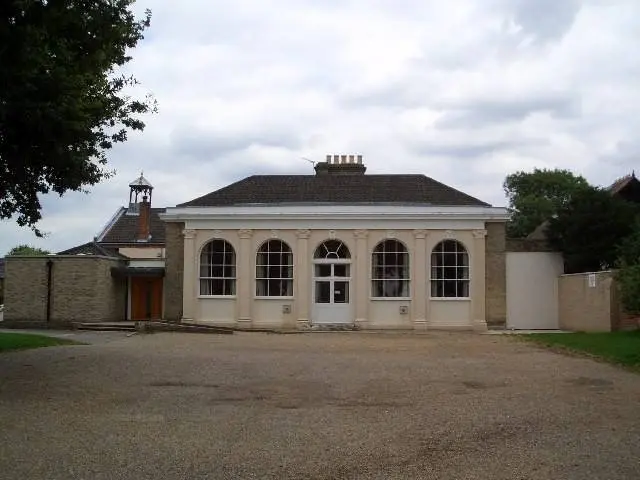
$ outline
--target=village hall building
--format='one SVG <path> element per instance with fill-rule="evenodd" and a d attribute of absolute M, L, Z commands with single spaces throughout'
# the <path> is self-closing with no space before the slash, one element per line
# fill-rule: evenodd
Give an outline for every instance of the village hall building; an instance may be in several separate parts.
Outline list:
<path fill-rule="evenodd" d="M 422 174 L 368 174 L 361 155 L 328 155 L 325 161 L 315 164 L 315 175 L 254 175 L 171 208 L 151 208 L 152 186 L 142 175 L 131 184 L 129 206 L 120 208 L 92 242 L 56 254 L 47 268 L 56 270 L 46 291 L 30 292 L 31 299 L 47 295 L 47 320 L 88 319 L 86 306 L 81 316 L 67 306 L 64 315 L 56 310 L 56 292 L 79 269 L 97 269 L 102 272 L 93 291 L 84 280 L 82 297 L 95 303 L 96 321 L 163 319 L 169 321 L 243 328 L 306 329 L 338 328 L 381 329 L 461 329 L 480 330 L 505 324 L 505 226 L 509 213 Z M 18 288 L 7 287 L 8 298 L 5 319 L 24 320 L 41 313 L 20 307 Z M 15 260 L 14 276 L 33 268 L 45 273 L 43 260 L 7 259 L 8 277 Z M 74 285 L 67 284 L 65 299 L 72 301 Z"/>

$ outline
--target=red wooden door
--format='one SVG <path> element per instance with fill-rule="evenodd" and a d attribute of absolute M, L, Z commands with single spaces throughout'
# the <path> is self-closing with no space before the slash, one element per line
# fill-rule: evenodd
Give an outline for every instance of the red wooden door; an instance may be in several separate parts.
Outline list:
<path fill-rule="evenodd" d="M 131 320 L 156 320 L 162 318 L 162 305 L 163 279 L 160 277 L 131 277 Z"/>

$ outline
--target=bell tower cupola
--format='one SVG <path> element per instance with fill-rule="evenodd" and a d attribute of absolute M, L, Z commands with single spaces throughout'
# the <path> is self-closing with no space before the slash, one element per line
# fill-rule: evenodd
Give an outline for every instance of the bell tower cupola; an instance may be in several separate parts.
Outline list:
<path fill-rule="evenodd" d="M 144 178 L 142 171 L 141 175 L 129 184 L 130 190 L 129 207 L 127 210 L 127 214 L 132 215 L 139 215 L 141 202 L 151 204 L 151 199 L 153 187 L 148 180 Z"/>

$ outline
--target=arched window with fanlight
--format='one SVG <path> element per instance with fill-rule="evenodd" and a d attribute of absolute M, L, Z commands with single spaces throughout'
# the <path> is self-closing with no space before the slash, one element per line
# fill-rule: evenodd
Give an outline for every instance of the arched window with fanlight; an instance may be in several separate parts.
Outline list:
<path fill-rule="evenodd" d="M 286 297 L 293 296 L 293 256 L 291 248 L 285 242 L 278 240 L 269 240 L 261 245 L 256 256 L 256 296 L 277 297 Z"/>
<path fill-rule="evenodd" d="M 233 246 L 227 241 L 220 239 L 216 239 L 209 242 L 203 247 L 200 257 L 200 270 L 199 274 L 200 286 L 200 295 L 207 296 L 232 296 L 236 294 L 236 255 Z"/>
<path fill-rule="evenodd" d="M 449 239 L 439 242 L 433 249 L 431 256 L 431 297 L 436 298 L 468 298 L 470 293 L 470 278 L 469 255 L 466 249 L 462 243 L 456 240 Z"/>
<path fill-rule="evenodd" d="M 395 297 L 410 297 L 410 292 L 409 284 L 410 280 L 409 254 L 404 244 L 397 240 L 387 239 L 377 244 L 372 253 L 372 297 L 376 298 Z"/>

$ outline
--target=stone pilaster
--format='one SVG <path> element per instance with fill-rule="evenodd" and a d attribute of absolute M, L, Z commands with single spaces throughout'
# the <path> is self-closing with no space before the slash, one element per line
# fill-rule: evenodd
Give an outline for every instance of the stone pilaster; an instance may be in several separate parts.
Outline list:
<path fill-rule="evenodd" d="M 238 261 L 238 271 L 236 276 L 237 288 L 236 297 L 238 317 L 238 322 L 244 327 L 250 326 L 252 319 L 251 314 L 254 296 L 252 289 L 254 274 L 252 267 L 254 263 L 254 252 L 252 252 L 251 243 L 253 232 L 251 229 L 240 229 L 238 233 L 240 240 L 240 251 Z"/>
<path fill-rule="evenodd" d="M 182 321 L 192 321 L 195 316 L 195 311 L 199 289 L 198 280 L 199 272 L 196 272 L 196 264 L 200 263 L 196 255 L 195 242 L 196 230 L 190 229 L 186 229 L 182 231 L 184 238 L 184 261 L 183 292 L 183 304 Z"/>
<path fill-rule="evenodd" d="M 296 257 L 294 263 L 295 270 L 294 275 L 295 280 L 294 291 L 297 325 L 298 329 L 306 330 L 310 328 L 310 301 L 312 276 L 310 271 L 311 261 L 309 254 L 309 239 L 311 232 L 307 229 L 301 229 L 296 231 L 297 240 L 296 251 Z"/>
<path fill-rule="evenodd" d="M 370 254 L 367 241 L 368 237 L 368 230 L 357 230 L 353 233 L 356 240 L 356 256 L 355 273 L 352 269 L 351 275 L 355 280 L 356 320 L 355 318 L 356 326 L 363 327 L 368 320 L 369 292 L 370 286 L 369 277 L 368 262 Z"/>
<path fill-rule="evenodd" d="M 487 235 L 487 230 L 473 230 L 473 242 L 471 268 L 471 309 L 474 330 L 482 331 L 487 329 L 485 306 L 486 289 L 485 250 L 485 238 Z"/>
<path fill-rule="evenodd" d="M 427 244 L 426 239 L 428 234 L 427 230 L 419 229 L 413 231 L 414 239 L 414 252 L 411 258 L 413 258 L 411 275 L 412 307 L 412 313 L 414 329 L 427 329 L 428 309 L 428 303 L 427 299 L 430 295 L 430 286 L 427 271 L 429 267 L 427 259 Z"/>

